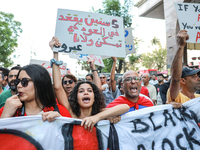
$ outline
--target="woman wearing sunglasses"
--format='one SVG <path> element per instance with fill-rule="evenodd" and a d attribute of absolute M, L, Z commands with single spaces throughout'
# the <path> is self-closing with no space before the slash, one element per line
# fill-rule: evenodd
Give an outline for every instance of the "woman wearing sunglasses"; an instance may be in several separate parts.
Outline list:
<path fill-rule="evenodd" d="M 43 116 L 43 120 L 53 121 L 55 116 L 60 116 L 59 113 L 63 116 L 68 117 L 70 116 L 69 112 L 62 105 L 56 104 L 55 96 L 48 71 L 43 67 L 39 65 L 31 64 L 33 65 L 27 65 L 20 69 L 16 80 L 15 79 L 15 84 L 17 88 L 17 92 L 18 94 L 11 97 L 7 99 L 4 107 L 0 109 L 0 114 L 1 118 L 6 118 L 16 116 L 27 116 L 32 115 L 45 114 L 45 116 Z M 54 111 L 53 116 L 50 112 Z"/>
<path fill-rule="evenodd" d="M 62 79 L 62 86 L 64 89 L 67 96 L 69 96 L 69 95 L 76 84 L 77 82 L 77 78 L 72 74 L 66 74 Z"/>

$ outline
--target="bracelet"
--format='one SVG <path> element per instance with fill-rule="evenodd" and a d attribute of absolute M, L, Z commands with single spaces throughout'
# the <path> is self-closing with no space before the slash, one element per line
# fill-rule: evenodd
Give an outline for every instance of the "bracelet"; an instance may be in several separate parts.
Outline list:
<path fill-rule="evenodd" d="M 50 60 L 50 64 L 51 68 L 53 67 L 53 63 L 54 63 L 59 66 L 60 65 L 64 64 L 63 63 L 63 61 L 59 61 L 54 58 Z"/>
<path fill-rule="evenodd" d="M 93 70 L 92 71 L 92 72 L 97 71 L 97 69 Z"/>

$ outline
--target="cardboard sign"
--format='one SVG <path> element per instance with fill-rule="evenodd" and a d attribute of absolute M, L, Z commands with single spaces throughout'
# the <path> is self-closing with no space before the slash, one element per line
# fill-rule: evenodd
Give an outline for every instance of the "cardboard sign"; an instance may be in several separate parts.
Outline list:
<path fill-rule="evenodd" d="M 52 80 L 52 69 L 50 65 L 50 61 L 46 61 L 40 60 L 30 59 L 30 64 L 37 64 L 43 66 L 46 70 L 47 68 L 47 72 L 48 71 L 51 78 Z M 63 77 L 66 73 L 67 69 L 66 71 L 67 64 L 66 63 L 62 63 L 64 64 L 59 66 L 60 68 L 61 73 L 61 77 Z"/>
<path fill-rule="evenodd" d="M 121 121 L 111 127 L 116 131 L 112 132 L 109 121 L 105 120 L 98 122 L 97 127 L 100 131 L 98 137 L 100 142 L 101 149 L 105 150 L 110 149 L 108 144 L 114 143 L 117 150 L 118 146 L 120 150 L 180 150 L 178 149 L 196 150 L 200 150 L 200 130 L 197 122 L 200 118 L 200 98 L 197 98 L 184 103 L 182 109 L 173 109 L 171 104 L 150 107 L 127 113 L 121 117 Z M 10 146 L 16 141 L 10 136 L 6 139 L 5 133 L 10 134 L 14 133 L 23 138 L 22 134 L 26 134 L 25 139 L 29 139 L 32 138 L 31 142 L 38 145 L 44 149 L 51 149 L 55 150 L 68 149 L 67 146 L 71 146 L 73 148 L 77 140 L 82 142 L 80 150 L 85 148 L 84 144 L 91 146 L 90 142 L 92 139 L 86 139 L 86 134 L 78 134 L 72 135 L 75 129 L 71 124 L 78 125 L 81 120 L 79 119 L 63 117 L 59 117 L 54 121 L 50 123 L 47 121 L 43 122 L 40 114 L 36 116 L 14 117 L 10 118 L 0 119 L 0 144 L 2 149 L 7 149 L 2 147 Z M 109 138 L 115 136 L 119 136 L 114 141 Z M 22 138 L 21 141 L 17 143 L 22 146 L 22 145 L 27 147 L 27 145 L 23 145 Z M 87 134 L 95 134 L 90 132 L 86 130 Z M 79 129 L 83 128 L 82 132 L 85 127 L 80 127 Z M 80 140 L 76 139 L 80 137 Z M 73 139 L 77 136 L 75 140 Z"/>
<path fill-rule="evenodd" d="M 86 61 L 89 59 L 86 57 L 92 58 L 90 59 L 94 60 L 94 63 L 99 66 L 105 67 L 102 59 L 101 56 L 98 56 L 86 54 L 77 54 L 69 53 L 69 57 L 72 58 L 74 58 L 82 61 Z"/>
<path fill-rule="evenodd" d="M 189 40 L 186 41 L 189 43 L 200 43 L 200 10 L 200 4 L 196 3 L 175 3 L 175 6 L 179 23 L 180 29 L 183 30 L 183 29 L 188 31 L 187 32 L 189 36 Z"/>
<path fill-rule="evenodd" d="M 62 9 L 58 9 L 56 24 L 55 36 L 58 38 L 61 43 L 61 47 L 56 47 L 52 50 L 59 52 L 66 53 L 90 54 L 99 56 L 104 55 L 118 57 L 126 57 L 125 50 L 124 30 L 123 27 L 123 18 L 111 16 L 95 13 L 83 12 L 79 11 Z"/>
<path fill-rule="evenodd" d="M 133 41 L 132 29 L 130 26 L 129 28 L 125 28 L 124 30 L 125 34 L 124 33 L 125 41 L 126 55 L 136 53 L 135 50 L 134 44 Z"/>

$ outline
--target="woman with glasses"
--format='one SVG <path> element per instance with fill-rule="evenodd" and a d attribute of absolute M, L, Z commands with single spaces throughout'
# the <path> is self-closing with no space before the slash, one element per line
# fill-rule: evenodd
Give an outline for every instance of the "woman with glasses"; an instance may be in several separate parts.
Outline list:
<path fill-rule="evenodd" d="M 6 100 L 5 106 L 0 109 L 0 114 L 1 118 L 6 118 L 16 116 L 23 116 L 36 115 L 43 114 L 43 120 L 53 121 L 55 116 L 60 116 L 59 113 L 63 116 L 68 117 L 70 116 L 69 112 L 62 105 L 56 104 L 55 96 L 51 82 L 51 79 L 47 70 L 43 67 L 39 65 L 33 64 L 25 66 L 19 70 L 15 84 L 17 88 L 17 93 L 19 94 L 12 96 Z M 52 111 L 55 111 L 52 116 Z"/>

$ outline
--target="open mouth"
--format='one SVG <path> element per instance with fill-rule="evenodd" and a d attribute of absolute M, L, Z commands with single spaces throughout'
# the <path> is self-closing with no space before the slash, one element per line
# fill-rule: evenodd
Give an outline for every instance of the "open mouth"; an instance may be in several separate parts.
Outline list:
<path fill-rule="evenodd" d="M 22 96 L 24 94 L 22 92 L 18 92 L 19 95 L 17 96 Z"/>
<path fill-rule="evenodd" d="M 82 99 L 82 101 L 88 103 L 90 100 L 90 98 L 88 97 L 86 97 Z"/>
<path fill-rule="evenodd" d="M 133 87 L 129 89 L 132 91 L 130 92 L 137 92 L 137 87 Z"/>

